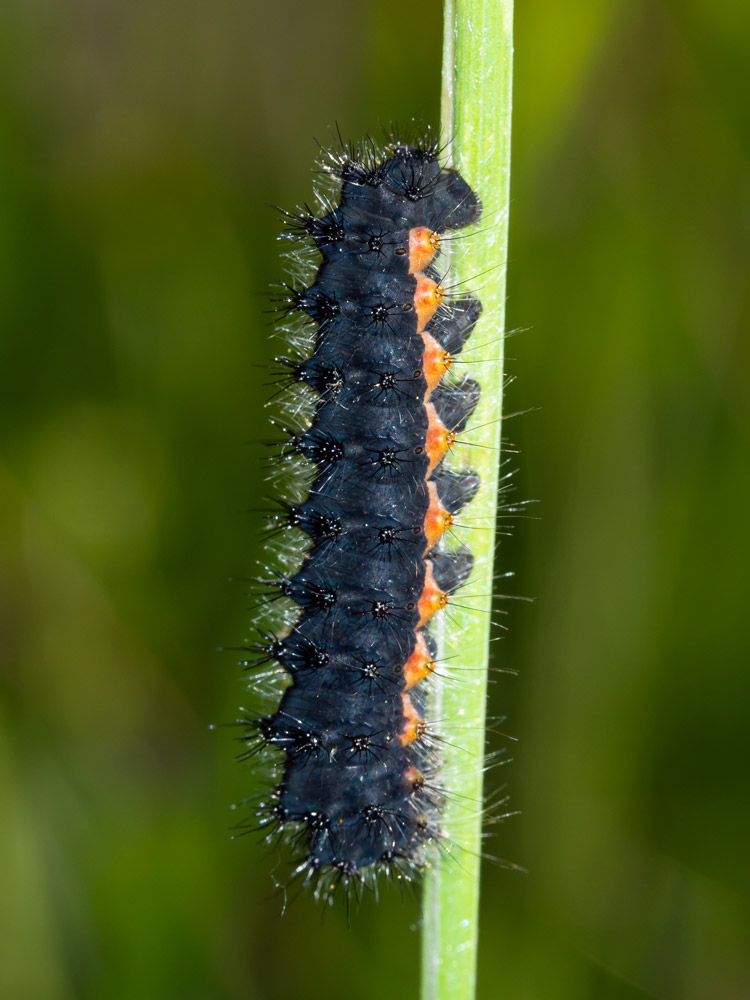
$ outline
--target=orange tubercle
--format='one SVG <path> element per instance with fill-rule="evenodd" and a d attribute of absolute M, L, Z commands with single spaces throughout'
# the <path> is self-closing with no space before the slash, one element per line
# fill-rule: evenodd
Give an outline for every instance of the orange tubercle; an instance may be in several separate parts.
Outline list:
<path fill-rule="evenodd" d="M 407 769 L 406 774 L 407 781 L 411 784 L 414 791 L 418 791 L 425 787 L 426 779 L 424 775 L 416 768 L 412 766 Z"/>
<path fill-rule="evenodd" d="M 427 551 L 432 548 L 447 529 L 452 526 L 454 520 L 453 516 L 443 505 L 437 492 L 437 488 L 434 482 L 428 481 L 427 485 L 430 502 L 424 524 L 424 532 L 427 539 Z"/>
<path fill-rule="evenodd" d="M 417 285 L 414 295 L 414 305 L 418 318 L 418 332 L 421 332 L 432 317 L 443 300 L 445 293 L 443 287 L 420 272 L 416 274 Z"/>
<path fill-rule="evenodd" d="M 439 234 L 422 225 L 411 229 L 409 233 L 409 273 L 413 274 L 424 270 L 432 260 L 439 246 L 440 240 Z"/>
<path fill-rule="evenodd" d="M 428 475 L 440 463 L 454 443 L 457 435 L 445 426 L 438 415 L 435 406 L 428 402 L 426 406 L 428 417 L 428 427 L 425 445 L 425 450 L 429 460 Z"/>
<path fill-rule="evenodd" d="M 420 618 L 417 628 L 420 628 L 428 622 L 436 612 L 447 606 L 449 596 L 439 588 L 435 580 L 432 568 L 432 563 L 428 558 L 425 562 L 426 569 L 424 586 L 418 602 L 418 607 Z"/>
<path fill-rule="evenodd" d="M 453 360 L 452 355 L 443 349 L 439 343 L 427 332 L 422 331 L 421 334 L 425 347 L 423 355 L 423 372 L 428 388 L 428 395 L 434 390 L 450 367 Z"/>
<path fill-rule="evenodd" d="M 404 727 L 400 735 L 400 741 L 403 746 L 407 746 L 423 735 L 427 728 L 426 724 L 417 711 L 408 695 L 402 694 L 402 704 L 404 716 Z"/>
<path fill-rule="evenodd" d="M 430 675 L 435 670 L 435 661 L 430 655 L 423 633 L 417 633 L 416 640 L 416 645 L 404 668 L 405 690 L 409 690 Z"/>

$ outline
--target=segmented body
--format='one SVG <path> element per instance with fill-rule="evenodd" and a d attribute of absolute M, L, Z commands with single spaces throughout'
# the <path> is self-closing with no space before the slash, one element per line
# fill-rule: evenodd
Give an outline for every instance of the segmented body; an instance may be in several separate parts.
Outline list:
<path fill-rule="evenodd" d="M 426 625 L 470 574 L 472 559 L 467 549 L 441 550 L 440 538 L 479 486 L 475 474 L 445 471 L 443 459 L 475 407 L 480 392 L 474 381 L 445 379 L 482 309 L 474 297 L 448 301 L 434 265 L 442 234 L 477 221 L 481 210 L 478 199 L 458 173 L 441 168 L 433 146 L 395 146 L 377 163 L 339 155 L 334 162 L 342 180 L 340 203 L 324 217 L 293 216 L 293 229 L 312 238 L 323 259 L 313 285 L 290 294 L 289 307 L 306 313 L 317 325 L 313 355 L 294 366 L 293 377 L 319 393 L 311 426 L 293 437 L 288 448 L 312 461 L 315 472 L 306 501 L 287 508 L 286 523 L 308 534 L 312 544 L 299 570 L 278 585 L 300 608 L 298 619 L 287 635 L 270 641 L 265 652 L 285 669 L 290 681 L 277 711 L 255 723 L 247 738 L 284 752 L 283 778 L 261 811 L 263 821 L 296 831 L 295 842 L 301 849 L 300 872 L 334 871 L 347 878 L 376 866 L 418 867 L 427 843 L 440 836 L 439 754 L 424 722 L 425 686 L 435 666 L 435 647 Z"/>

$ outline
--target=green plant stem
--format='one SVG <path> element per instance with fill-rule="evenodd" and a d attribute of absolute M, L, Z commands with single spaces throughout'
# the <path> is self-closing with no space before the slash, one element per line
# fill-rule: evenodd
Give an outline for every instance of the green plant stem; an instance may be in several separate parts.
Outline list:
<path fill-rule="evenodd" d="M 475 469 L 482 479 L 479 494 L 460 519 L 484 530 L 472 530 L 469 539 L 475 559 L 474 573 L 448 614 L 441 656 L 447 658 L 430 704 L 430 714 L 442 731 L 446 803 L 441 825 L 446 839 L 433 853 L 425 878 L 423 917 L 422 1000 L 471 1000 L 475 994 L 485 735 L 485 712 L 502 415 L 504 313 L 509 193 L 512 56 L 512 0 L 445 0 L 442 118 L 441 127 L 448 165 L 455 166 L 483 200 L 483 216 L 474 235 L 453 245 L 450 285 L 462 282 L 477 293 L 483 304 L 483 315 L 466 349 L 473 363 L 469 373 L 481 384 L 481 399 L 471 423 L 455 447 L 456 465 Z"/>

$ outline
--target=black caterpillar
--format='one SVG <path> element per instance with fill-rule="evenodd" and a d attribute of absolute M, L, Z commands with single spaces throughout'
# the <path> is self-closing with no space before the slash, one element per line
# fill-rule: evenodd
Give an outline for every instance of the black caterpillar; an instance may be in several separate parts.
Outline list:
<path fill-rule="evenodd" d="M 299 605 L 298 618 L 285 635 L 264 635 L 256 651 L 261 661 L 276 661 L 289 679 L 277 712 L 255 720 L 244 719 L 247 756 L 268 745 L 285 755 L 280 784 L 260 804 L 253 822 L 270 835 L 289 831 L 298 853 L 296 875 L 309 882 L 324 875 L 328 888 L 388 867 L 407 877 L 424 862 L 424 846 L 440 837 L 439 752 L 424 720 L 424 684 L 435 668 L 435 644 L 424 626 L 471 573 L 472 558 L 467 549 L 441 551 L 436 545 L 459 511 L 477 493 L 478 476 L 444 470 L 443 459 L 477 404 L 480 389 L 469 377 L 447 384 L 442 380 L 481 314 L 480 302 L 470 295 L 449 302 L 434 266 L 442 232 L 473 224 L 481 214 L 480 200 L 457 172 L 440 167 L 437 147 L 428 141 L 413 146 L 395 142 L 378 156 L 367 145 L 327 153 L 326 170 L 341 180 L 340 202 L 321 218 L 307 210 L 287 217 L 287 236 L 311 239 L 323 260 L 311 287 L 288 289 L 281 307 L 307 315 L 316 325 L 313 356 L 299 361 L 282 358 L 292 383 L 305 383 L 317 392 L 314 416 L 305 431 L 291 434 L 285 452 L 307 458 L 315 471 L 305 501 L 287 505 L 278 522 L 308 535 L 311 545 L 297 573 L 273 582 L 273 590 Z"/>

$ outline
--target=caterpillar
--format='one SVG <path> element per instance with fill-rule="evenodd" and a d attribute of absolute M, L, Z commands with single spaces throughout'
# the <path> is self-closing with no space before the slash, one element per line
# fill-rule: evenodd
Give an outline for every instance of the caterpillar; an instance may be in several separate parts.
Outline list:
<path fill-rule="evenodd" d="M 363 881 L 385 869 L 409 880 L 424 864 L 427 845 L 441 838 L 440 750 L 425 719 L 426 690 L 435 667 L 436 647 L 427 625 L 471 574 L 472 557 L 468 548 L 444 549 L 439 541 L 479 488 L 474 471 L 448 471 L 444 459 L 478 402 L 479 386 L 469 378 L 446 377 L 482 312 L 476 296 L 450 297 L 437 267 L 445 235 L 479 220 L 481 200 L 457 171 L 440 166 L 440 147 L 428 137 L 418 142 L 391 141 L 381 151 L 369 142 L 321 151 L 323 168 L 340 186 L 340 195 L 317 215 L 308 207 L 285 215 L 285 237 L 314 246 L 320 262 L 313 283 L 305 287 L 285 286 L 279 306 L 286 315 L 300 315 L 313 326 L 311 354 L 300 358 L 279 357 L 288 387 L 306 386 L 315 398 L 305 427 L 290 429 L 281 454 L 309 468 L 307 494 L 298 502 L 285 501 L 273 524 L 306 537 L 308 548 L 294 572 L 264 581 L 264 600 L 287 599 L 296 610 L 288 626 L 275 632 L 262 630 L 252 648 L 256 663 L 269 663 L 285 677 L 280 703 L 272 714 L 242 720 L 243 759 L 265 749 L 276 755 L 279 781 L 256 805 L 251 821 L 271 841 L 279 837 L 290 841 L 295 855 L 291 878 L 327 888 Z"/>

